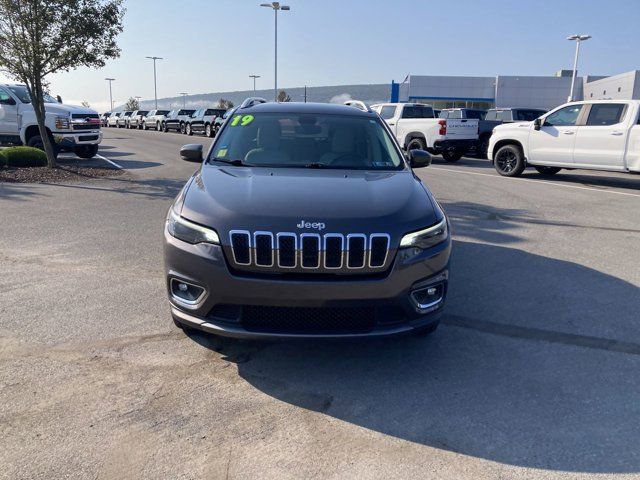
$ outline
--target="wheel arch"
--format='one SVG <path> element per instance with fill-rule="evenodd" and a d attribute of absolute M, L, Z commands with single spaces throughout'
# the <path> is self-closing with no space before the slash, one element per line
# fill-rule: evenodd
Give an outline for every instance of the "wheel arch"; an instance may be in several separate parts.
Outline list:
<path fill-rule="evenodd" d="M 40 135 L 39 128 L 37 124 L 33 125 L 30 125 L 25 129 L 24 134 L 24 144 L 26 145 L 29 140 L 30 139 L 35 136 Z M 51 130 L 47 127 L 45 127 L 46 131 L 50 137 L 52 137 Z"/>
<path fill-rule="evenodd" d="M 424 141 L 425 147 L 429 147 L 428 146 L 425 134 L 424 136 L 424 133 L 417 131 L 406 133 L 403 144 L 403 148 L 406 150 L 409 143 L 414 139 L 420 139 Z"/>
<path fill-rule="evenodd" d="M 503 139 L 495 143 L 491 152 L 492 163 L 496 162 L 495 161 L 495 156 L 499 149 L 505 146 L 509 145 L 513 145 L 517 147 L 520 151 L 526 163 L 526 157 L 524 153 L 524 148 L 521 142 L 517 140 L 511 139 Z"/>

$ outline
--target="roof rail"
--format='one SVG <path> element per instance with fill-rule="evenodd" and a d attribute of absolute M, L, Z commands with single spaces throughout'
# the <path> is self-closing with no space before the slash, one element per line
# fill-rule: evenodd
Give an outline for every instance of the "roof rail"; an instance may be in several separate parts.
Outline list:
<path fill-rule="evenodd" d="M 267 102 L 264 98 L 258 97 L 250 97 L 245 99 L 242 103 L 239 108 L 242 109 L 251 107 L 257 104 L 263 103 L 267 103 Z"/>

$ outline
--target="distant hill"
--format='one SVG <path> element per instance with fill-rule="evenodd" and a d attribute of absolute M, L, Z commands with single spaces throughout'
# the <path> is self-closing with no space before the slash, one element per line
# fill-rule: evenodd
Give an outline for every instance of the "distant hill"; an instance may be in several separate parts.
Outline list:
<path fill-rule="evenodd" d="M 367 85 L 352 85 L 307 87 L 307 102 L 340 103 L 350 99 L 357 99 L 370 103 L 387 102 L 390 97 L 390 84 L 371 84 Z M 254 95 L 253 90 L 197 94 L 186 96 L 186 108 L 202 108 L 216 105 L 219 99 L 223 98 L 231 101 L 236 105 L 240 104 L 245 98 L 253 96 L 263 97 L 269 100 L 273 100 L 273 89 L 267 90 L 257 90 Z M 184 104 L 181 96 L 158 99 L 158 108 L 181 108 Z M 304 101 L 304 87 L 296 87 L 292 88 L 283 88 L 291 97 L 293 101 Z M 154 109 L 154 100 L 142 100 L 141 107 L 145 109 Z M 122 106 L 117 109 L 121 110 Z"/>

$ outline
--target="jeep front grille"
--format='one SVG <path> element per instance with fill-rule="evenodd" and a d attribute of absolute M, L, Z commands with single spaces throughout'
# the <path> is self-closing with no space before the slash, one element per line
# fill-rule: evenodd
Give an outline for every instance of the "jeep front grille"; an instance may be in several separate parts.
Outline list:
<path fill-rule="evenodd" d="M 235 265 L 265 268 L 273 267 L 279 269 L 321 270 L 325 271 L 373 269 L 380 270 L 386 266 L 390 247 L 390 236 L 385 233 L 375 233 L 371 234 L 353 233 L 345 235 L 337 233 L 326 233 L 328 234 L 280 232 L 276 233 L 261 231 L 231 230 L 229 234 L 231 257 Z"/>

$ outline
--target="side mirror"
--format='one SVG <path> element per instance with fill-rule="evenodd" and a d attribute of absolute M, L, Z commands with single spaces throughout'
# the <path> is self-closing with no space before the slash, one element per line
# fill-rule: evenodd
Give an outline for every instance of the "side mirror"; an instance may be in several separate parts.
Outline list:
<path fill-rule="evenodd" d="M 408 157 L 410 164 L 411 168 L 419 168 L 426 167 L 430 165 L 432 160 L 430 155 L 427 151 L 417 149 L 413 149 L 408 152 Z"/>
<path fill-rule="evenodd" d="M 180 156 L 182 160 L 192 162 L 202 163 L 203 159 L 203 146 L 199 144 L 188 144 L 183 146 L 180 150 Z"/>
<path fill-rule="evenodd" d="M 7 97 L 6 99 L 0 100 L 0 105 L 16 105 L 16 101 L 11 97 Z"/>
<path fill-rule="evenodd" d="M 542 125 L 543 124 L 541 119 L 540 118 L 536 118 L 534 121 L 534 129 L 539 131 Z"/>

